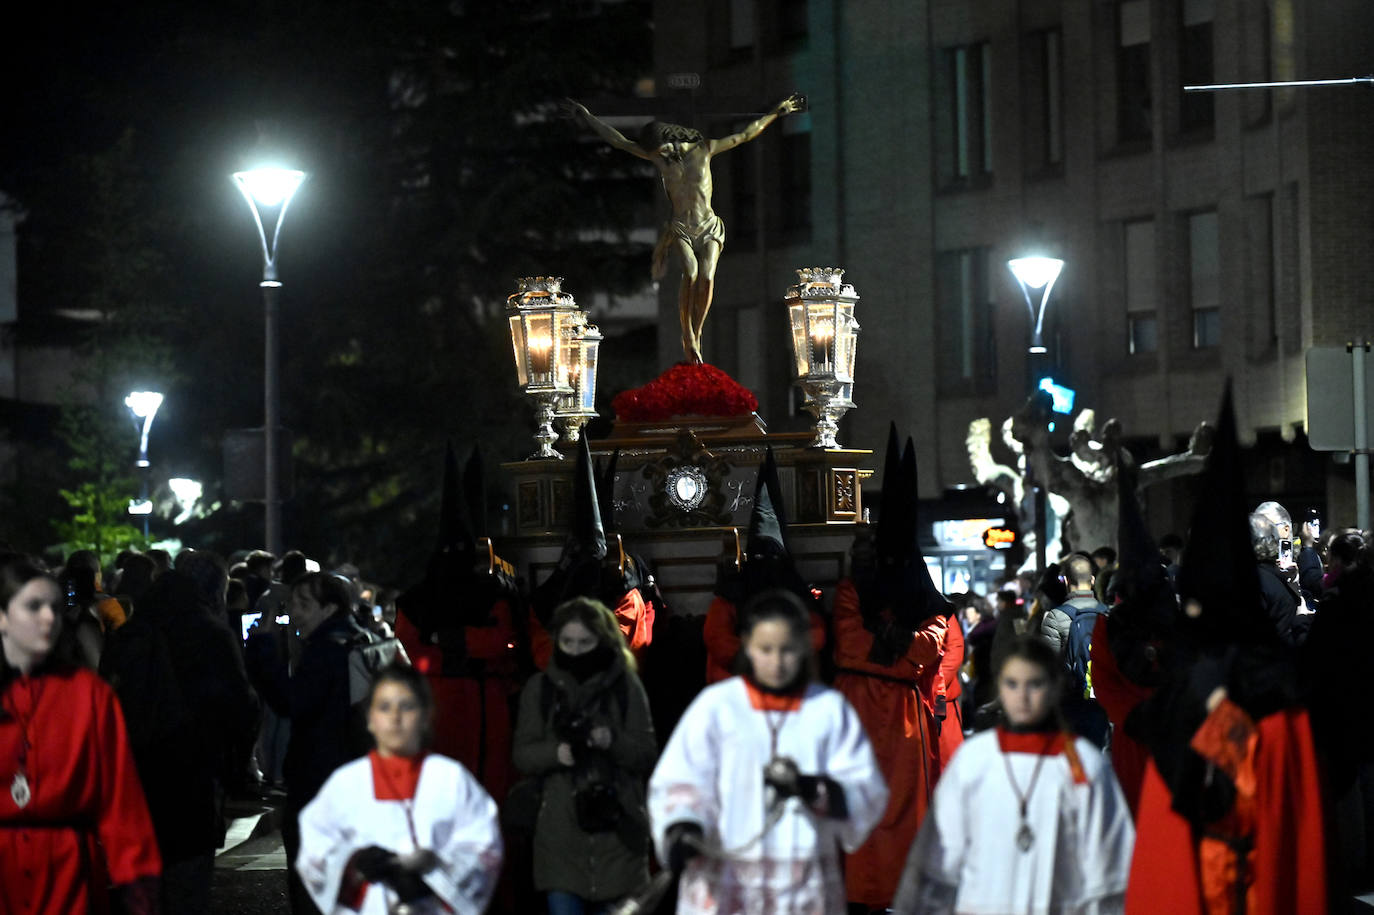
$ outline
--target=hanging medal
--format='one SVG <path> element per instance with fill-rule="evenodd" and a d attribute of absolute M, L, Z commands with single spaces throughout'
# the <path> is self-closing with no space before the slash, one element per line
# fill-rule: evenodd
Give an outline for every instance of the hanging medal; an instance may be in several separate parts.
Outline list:
<path fill-rule="evenodd" d="M 1046 748 L 1038 756 L 1027 790 L 1023 794 L 1015 778 L 1008 753 L 1002 752 L 1002 757 L 1008 778 L 1019 803 L 1020 825 L 1015 838 L 1017 848 L 1023 853 L 1029 852 L 1033 846 L 1035 836 L 1028 819 L 1028 804 L 1035 787 L 1043 763 L 1047 755 L 1048 741 Z"/>
<path fill-rule="evenodd" d="M 28 780 L 24 772 L 18 771 L 15 775 L 10 788 L 10 794 L 16 806 L 21 809 L 27 806 L 31 799 L 32 795 Z"/>

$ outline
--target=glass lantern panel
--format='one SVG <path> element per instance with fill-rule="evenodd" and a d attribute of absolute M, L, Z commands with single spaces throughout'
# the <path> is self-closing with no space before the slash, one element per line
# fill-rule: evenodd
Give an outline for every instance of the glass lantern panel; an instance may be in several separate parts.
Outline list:
<path fill-rule="evenodd" d="M 843 307 L 840 319 L 840 333 L 837 345 L 837 363 L 836 374 L 842 381 L 853 382 L 855 358 L 856 354 L 858 325 L 852 314 L 854 307 L 850 304 Z"/>
<path fill-rule="evenodd" d="M 805 322 L 806 310 L 804 305 L 799 303 L 789 306 L 789 319 L 791 326 L 791 338 L 794 373 L 795 378 L 806 378 L 809 374 L 809 347 Z"/>
<path fill-rule="evenodd" d="M 812 352 L 812 370 L 816 373 L 833 374 L 835 370 L 836 352 L 836 311 L 834 303 L 819 303 L 808 306 L 809 316 L 809 336 Z"/>
<path fill-rule="evenodd" d="M 582 375 L 581 390 L 582 408 L 589 411 L 594 410 L 598 362 L 599 341 L 587 340 L 583 342 L 582 350 L 581 371 Z"/>
<path fill-rule="evenodd" d="M 525 317 L 530 378 L 532 384 L 543 386 L 552 385 L 554 377 L 554 361 L 557 356 L 557 340 L 554 330 L 553 314 L 547 312 L 533 313 L 526 311 Z"/>
<path fill-rule="evenodd" d="M 509 324 L 518 384 L 523 388 L 529 384 L 528 364 L 526 358 L 526 335 L 522 315 L 511 315 L 509 319 Z"/>

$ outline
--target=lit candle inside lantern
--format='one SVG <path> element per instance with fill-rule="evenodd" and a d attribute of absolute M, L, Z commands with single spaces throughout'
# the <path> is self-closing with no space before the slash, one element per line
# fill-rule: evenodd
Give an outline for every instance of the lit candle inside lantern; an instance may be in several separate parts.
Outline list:
<path fill-rule="evenodd" d="M 834 336 L 834 326 L 833 319 L 828 318 L 812 324 L 812 349 L 820 354 L 816 364 L 823 370 L 829 370 L 832 362 L 831 347 Z"/>
<path fill-rule="evenodd" d="M 552 345 L 552 336 L 544 334 L 534 334 L 529 337 L 529 351 L 531 374 L 545 376 L 551 373 L 550 360 Z"/>

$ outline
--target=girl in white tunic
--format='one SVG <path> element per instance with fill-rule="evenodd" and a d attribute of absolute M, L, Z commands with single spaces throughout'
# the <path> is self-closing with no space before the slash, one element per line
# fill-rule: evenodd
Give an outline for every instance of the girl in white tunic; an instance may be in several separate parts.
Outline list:
<path fill-rule="evenodd" d="M 1053 650 L 1037 639 L 1020 639 L 1004 658 L 996 680 L 1005 723 L 966 740 L 939 781 L 930 810 L 911 848 L 892 911 L 900 914 L 957 913 L 970 915 L 1063 913 L 1090 914 L 1121 912 L 1134 843 L 1134 829 L 1127 806 L 1107 759 L 1089 742 L 1068 734 L 1057 712 L 1062 667 Z"/>
<path fill-rule="evenodd" d="M 377 743 L 372 753 L 338 768 L 300 815 L 301 844 L 296 867 L 313 900 L 323 914 L 358 912 L 373 915 L 404 911 L 418 915 L 443 912 L 477 915 L 485 910 L 501 867 L 502 847 L 495 803 L 458 761 L 422 751 L 432 715 L 430 694 L 424 678 L 409 667 L 391 666 L 377 673 L 368 702 L 368 728 Z"/>
<path fill-rule="evenodd" d="M 710 686 L 690 705 L 669 741 L 650 782 L 649 806 L 659 860 L 681 874 L 677 912 L 681 915 L 832 915 L 845 911 L 845 887 L 837 844 L 852 852 L 866 837 L 886 807 L 887 789 L 857 714 L 840 693 L 813 683 L 808 615 L 792 594 L 773 590 L 756 596 L 743 610 L 741 638 L 747 673 Z"/>

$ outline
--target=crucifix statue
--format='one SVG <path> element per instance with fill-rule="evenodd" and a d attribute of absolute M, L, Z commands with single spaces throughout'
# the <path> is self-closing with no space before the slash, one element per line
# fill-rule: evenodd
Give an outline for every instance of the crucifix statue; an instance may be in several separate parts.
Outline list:
<path fill-rule="evenodd" d="M 674 255 L 683 269 L 678 301 L 684 356 L 688 363 L 702 364 L 701 333 L 712 301 L 715 271 L 725 240 L 724 224 L 712 208 L 711 158 L 755 138 L 779 117 L 805 109 L 805 97 L 793 94 L 734 134 L 710 140 L 695 129 L 656 121 L 646 124 L 635 142 L 593 115 L 583 104 L 568 100 L 574 114 L 610 145 L 655 164 L 673 213 L 661 233 L 653 255 L 653 275 L 656 280 L 665 276 L 667 256 Z"/>

